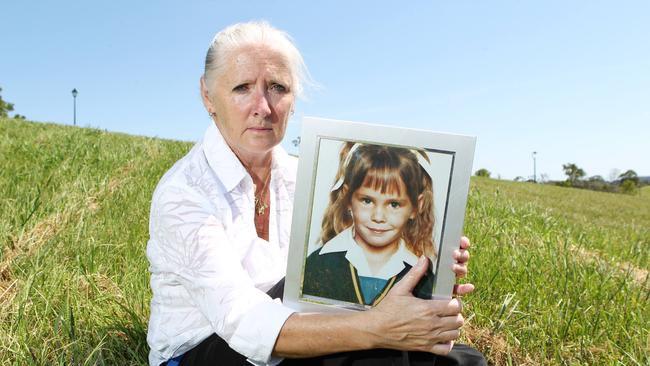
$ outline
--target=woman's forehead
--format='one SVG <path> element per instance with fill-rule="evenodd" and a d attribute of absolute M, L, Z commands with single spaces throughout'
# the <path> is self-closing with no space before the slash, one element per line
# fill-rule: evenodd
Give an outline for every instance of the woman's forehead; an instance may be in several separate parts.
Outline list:
<path fill-rule="evenodd" d="M 257 78 L 262 74 L 266 77 L 279 79 L 288 82 L 291 80 L 291 71 L 286 57 L 280 52 L 264 45 L 251 46 L 253 45 L 239 48 L 230 53 L 230 56 L 226 64 L 226 68 L 224 76 L 239 79 Z"/>

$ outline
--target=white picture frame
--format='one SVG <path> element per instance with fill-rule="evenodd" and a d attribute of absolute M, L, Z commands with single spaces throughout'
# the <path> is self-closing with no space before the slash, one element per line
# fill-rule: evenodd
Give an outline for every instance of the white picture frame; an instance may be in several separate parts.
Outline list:
<path fill-rule="evenodd" d="M 321 238 L 322 223 L 325 209 L 330 203 L 330 194 L 344 183 L 345 178 L 336 179 L 340 168 L 348 166 L 344 163 L 363 151 L 359 148 L 365 146 L 366 151 L 383 147 L 392 152 L 402 152 L 406 149 L 425 158 L 418 158 L 423 169 L 431 179 L 432 184 L 434 225 L 431 231 L 435 256 L 429 255 L 433 286 L 432 291 L 425 291 L 420 297 L 443 298 L 451 298 L 456 275 L 452 271 L 453 262 L 452 253 L 458 247 L 463 228 L 465 211 L 476 141 L 475 137 L 371 124 L 310 117 L 306 117 L 303 122 L 294 206 L 288 263 L 283 302 L 296 310 L 326 312 L 365 310 L 372 307 L 373 303 L 363 304 L 365 298 L 358 281 L 362 278 L 367 289 L 367 277 L 362 277 L 352 265 L 336 267 L 332 270 L 341 272 L 340 278 L 346 279 L 343 292 L 349 293 L 348 276 L 354 285 L 355 295 L 339 295 L 339 290 L 335 291 L 336 295 L 324 295 L 318 290 L 314 290 L 314 279 L 331 278 L 326 276 L 314 277 L 314 256 L 323 255 L 324 249 L 316 253 L 323 245 Z M 388 282 L 384 295 L 394 283 Z M 314 254 L 308 265 L 307 257 Z M 350 152 L 341 151 L 344 145 Z M 405 271 L 410 268 L 404 261 Z M 308 282 L 305 286 L 306 270 Z M 377 301 L 384 297 L 377 296 Z"/>

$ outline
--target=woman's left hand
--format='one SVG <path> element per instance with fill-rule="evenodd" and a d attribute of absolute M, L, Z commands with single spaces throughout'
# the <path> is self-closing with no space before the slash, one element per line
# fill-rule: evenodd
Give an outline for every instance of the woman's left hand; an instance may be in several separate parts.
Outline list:
<path fill-rule="evenodd" d="M 468 272 L 468 264 L 470 256 L 469 249 L 470 245 L 470 241 L 467 237 L 463 236 L 460 241 L 460 248 L 454 251 L 453 257 L 456 262 L 452 269 L 456 275 L 456 279 L 462 278 L 466 276 Z M 474 285 L 470 283 L 466 283 L 464 284 L 458 284 L 454 285 L 454 295 L 465 295 L 471 293 L 474 289 Z"/>

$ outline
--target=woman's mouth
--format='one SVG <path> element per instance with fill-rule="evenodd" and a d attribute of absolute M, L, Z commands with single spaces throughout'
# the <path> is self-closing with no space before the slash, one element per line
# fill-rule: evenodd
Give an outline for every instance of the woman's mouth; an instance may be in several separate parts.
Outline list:
<path fill-rule="evenodd" d="M 254 133 L 263 133 L 272 132 L 273 130 L 272 128 L 268 127 L 249 127 L 248 130 Z"/>

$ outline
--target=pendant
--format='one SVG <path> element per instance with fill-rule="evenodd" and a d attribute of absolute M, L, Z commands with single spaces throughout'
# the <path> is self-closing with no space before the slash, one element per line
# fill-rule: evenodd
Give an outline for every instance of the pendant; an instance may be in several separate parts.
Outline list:
<path fill-rule="evenodd" d="M 264 215 L 265 211 L 268 206 L 268 205 L 256 197 L 254 199 L 254 203 L 257 216 L 258 215 Z"/>

